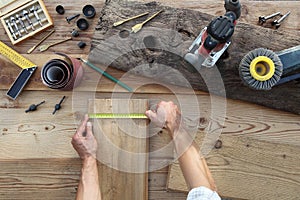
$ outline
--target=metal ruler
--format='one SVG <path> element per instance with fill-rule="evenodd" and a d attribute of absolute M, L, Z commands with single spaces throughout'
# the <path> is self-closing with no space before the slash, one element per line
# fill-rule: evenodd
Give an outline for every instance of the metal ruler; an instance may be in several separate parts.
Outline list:
<path fill-rule="evenodd" d="M 135 119 L 147 119 L 147 116 L 145 114 L 139 113 L 92 113 L 94 114 L 89 114 L 89 118 L 104 119 L 118 119 L 116 118 L 121 119 L 121 118 L 128 119 L 126 118 Z"/>
<path fill-rule="evenodd" d="M 7 45 L 0 41 L 0 54 L 1 54 L 10 60 L 14 63 L 19 67 L 23 69 L 22 70 L 10 88 L 7 93 L 7 97 L 8 96 L 13 99 L 16 99 L 17 97 L 25 86 L 31 76 L 38 66 L 29 60 L 24 57 L 11 48 L 7 46 Z"/>

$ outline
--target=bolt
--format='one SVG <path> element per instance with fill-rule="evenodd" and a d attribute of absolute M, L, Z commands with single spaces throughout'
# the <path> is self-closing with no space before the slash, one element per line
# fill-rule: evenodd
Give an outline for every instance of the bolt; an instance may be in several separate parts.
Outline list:
<path fill-rule="evenodd" d="M 6 23 L 10 31 L 13 36 L 14 39 L 17 40 L 17 38 L 15 34 L 13 29 L 9 20 L 6 20 Z"/>
<path fill-rule="evenodd" d="M 261 25 L 266 22 L 266 20 L 270 19 L 276 16 L 280 15 L 280 12 L 277 12 L 268 16 L 260 16 L 259 18 L 259 22 Z"/>
<path fill-rule="evenodd" d="M 23 10 L 23 14 L 27 20 L 29 24 L 30 26 L 31 24 L 32 29 L 35 30 L 35 29 L 32 22 L 29 17 L 28 15 L 29 15 L 28 11 L 27 10 Z"/>
<path fill-rule="evenodd" d="M 274 20 L 272 23 L 272 25 L 273 27 L 274 25 L 277 30 L 279 28 L 281 24 L 280 24 L 283 20 L 287 18 L 291 12 L 290 10 L 289 12 L 284 15 L 279 19 L 278 20 Z"/>
<path fill-rule="evenodd" d="M 22 17 L 17 14 L 16 15 L 16 20 L 17 18 L 22 27 L 25 32 L 28 33 L 27 29 L 24 22 L 23 23 Z"/>
<path fill-rule="evenodd" d="M 68 17 L 66 17 L 66 20 L 69 24 L 70 22 L 70 21 L 80 16 L 80 14 L 78 14 Z"/>
<path fill-rule="evenodd" d="M 15 27 L 15 28 L 18 33 L 21 38 L 22 36 L 22 35 L 16 23 L 16 21 L 14 17 L 12 15 L 10 19 L 11 21 Z"/>

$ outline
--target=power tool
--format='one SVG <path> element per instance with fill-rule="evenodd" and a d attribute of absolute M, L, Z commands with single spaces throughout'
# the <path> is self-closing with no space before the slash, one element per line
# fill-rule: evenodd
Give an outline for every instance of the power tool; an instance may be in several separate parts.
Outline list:
<path fill-rule="evenodd" d="M 300 45 L 294 47 L 277 52 L 276 53 L 268 49 L 262 48 L 258 48 L 251 51 L 244 56 L 240 63 L 239 68 L 239 73 L 242 80 L 246 85 L 253 89 L 260 90 L 270 90 L 274 86 L 276 86 L 300 78 L 300 73 L 296 71 L 300 68 Z M 287 75 L 292 73 L 292 75 Z"/>
<path fill-rule="evenodd" d="M 241 14 L 241 5 L 239 0 L 226 0 L 224 5 L 226 12 L 224 16 L 220 16 L 214 19 L 209 23 L 207 27 L 204 28 L 193 42 L 191 46 L 189 47 L 188 52 L 185 56 L 184 59 L 193 65 L 196 69 L 200 69 L 202 65 L 209 68 L 214 66 L 227 49 L 231 43 L 230 40 L 234 32 L 234 28 L 236 24 L 237 20 Z"/>

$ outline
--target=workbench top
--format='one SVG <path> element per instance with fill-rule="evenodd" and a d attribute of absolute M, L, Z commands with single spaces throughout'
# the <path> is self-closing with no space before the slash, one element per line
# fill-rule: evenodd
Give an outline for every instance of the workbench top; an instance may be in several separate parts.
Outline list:
<path fill-rule="evenodd" d="M 90 26 L 88 30 L 80 32 L 80 36 L 72 40 L 51 48 L 47 51 L 42 53 L 37 50 L 28 55 L 26 51 L 39 41 L 51 28 L 15 46 L 11 44 L 2 26 L 0 26 L 0 37 L 2 41 L 37 64 L 39 69 L 19 97 L 13 101 L 5 95 L 7 90 L 19 72 L 19 68 L 2 59 L 0 71 L 0 178 L 0 199 L 74 199 L 80 175 L 81 162 L 71 144 L 71 138 L 88 108 L 87 98 L 128 98 L 128 91 L 103 77 L 94 88 L 88 80 L 96 75 L 91 69 L 84 68 L 88 78 L 83 80 L 83 84 L 74 91 L 61 91 L 51 90 L 42 84 L 39 75 L 42 65 L 51 58 L 55 57 L 54 52 L 66 53 L 75 57 L 87 57 L 91 47 L 91 42 L 101 9 L 104 5 L 104 1 L 93 0 L 89 1 L 72 1 L 44 0 L 50 15 L 53 19 L 55 32 L 45 43 L 58 41 L 62 38 L 70 35 L 72 30 L 76 28 L 75 21 L 67 24 L 65 17 L 80 13 L 82 16 L 82 7 L 86 4 L 92 4 L 96 9 L 97 13 L 95 18 L 89 20 Z M 284 151 L 286 146 L 296 147 L 291 152 L 283 152 L 287 159 L 300 155 L 300 126 L 299 122 L 300 116 L 239 101 L 222 99 L 227 103 L 222 135 L 239 137 L 244 141 L 253 140 L 267 142 L 271 148 L 282 147 Z M 146 84 L 148 79 L 141 77 L 129 75 L 123 77 L 124 72 L 107 67 L 107 72 L 131 85 L 137 90 L 129 98 L 142 99 L 149 99 L 150 104 L 156 104 L 159 100 L 174 101 L 183 98 L 196 97 L 201 103 L 200 108 L 203 112 L 204 127 L 208 126 L 211 119 L 209 106 L 211 99 L 209 94 L 180 87 L 155 84 Z M 241 21 L 256 25 L 258 16 L 276 12 L 280 9 L 283 13 L 290 10 L 294 13 L 280 28 L 300 37 L 299 8 L 300 4 L 296 1 L 276 1 L 272 2 L 250 1 L 243 1 L 243 10 Z M 162 168 L 150 173 L 148 181 L 149 199 L 186 199 L 186 193 L 166 190 L 168 166 Z M 194 9 L 214 15 L 221 15 L 224 11 L 222 0 L 215 1 L 211 0 L 199 3 L 195 0 L 180 1 L 160 0 L 163 4 L 175 7 Z M 169 137 L 164 134 L 155 134 L 150 139 L 149 151 L 154 151 L 170 141 Z M 173 148 L 168 148 L 161 154 L 150 157 L 149 165 L 161 162 L 172 162 Z M 290 169 L 294 175 L 287 179 L 300 188 L 299 161 L 285 168 Z M 214 171 L 223 170 L 225 174 L 231 167 L 230 162 L 227 169 L 210 159 L 208 163 Z M 36 104 L 44 100 L 47 102 L 36 111 L 31 113 L 23 112 L 32 104 Z M 54 106 L 63 96 L 67 96 L 61 108 L 54 116 L 52 113 Z M 55 7 L 61 3 L 65 9 L 65 15 L 56 14 Z M 76 44 L 81 40 L 89 44 L 83 49 L 79 49 Z M 281 180 L 280 173 L 269 174 L 276 182 Z M 243 164 L 232 170 L 241 172 L 246 164 Z M 265 169 L 272 168 L 272 159 L 268 166 L 259 166 Z M 151 2 L 148 0 L 143 0 L 143 2 Z M 10 69 L 5 71 L 1 69 Z"/>

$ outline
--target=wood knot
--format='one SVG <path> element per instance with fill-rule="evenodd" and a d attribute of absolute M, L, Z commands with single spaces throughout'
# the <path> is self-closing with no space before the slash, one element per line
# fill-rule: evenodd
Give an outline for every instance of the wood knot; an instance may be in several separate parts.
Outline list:
<path fill-rule="evenodd" d="M 218 149 L 222 148 L 222 141 L 221 140 L 217 140 L 214 146 L 217 150 Z"/>
<path fill-rule="evenodd" d="M 121 30 L 119 33 L 119 37 L 124 38 L 125 38 L 129 37 L 130 33 L 128 30 Z"/>

